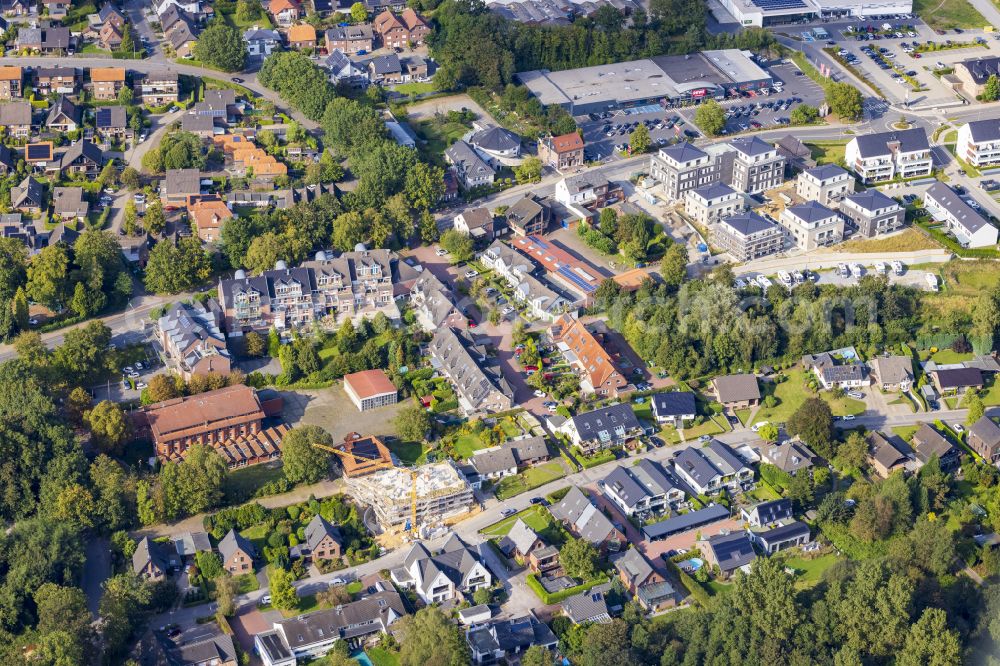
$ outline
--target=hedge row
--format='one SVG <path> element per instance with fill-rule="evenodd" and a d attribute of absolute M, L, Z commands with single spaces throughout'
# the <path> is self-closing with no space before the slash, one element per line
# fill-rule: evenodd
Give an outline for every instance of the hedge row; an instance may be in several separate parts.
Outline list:
<path fill-rule="evenodd" d="M 554 593 L 550 593 L 545 590 L 538 579 L 537 574 L 529 574 L 527 577 L 527 584 L 542 601 L 546 605 L 552 605 L 560 602 L 574 595 L 588 591 L 593 587 L 608 582 L 607 576 L 601 576 L 600 578 L 585 582 L 579 585 Z"/>

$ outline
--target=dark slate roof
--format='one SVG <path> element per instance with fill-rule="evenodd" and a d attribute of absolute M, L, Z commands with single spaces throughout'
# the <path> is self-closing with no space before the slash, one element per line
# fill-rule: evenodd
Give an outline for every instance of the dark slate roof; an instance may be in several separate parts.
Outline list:
<path fill-rule="evenodd" d="M 685 473 L 701 487 L 707 487 L 713 478 L 724 475 L 699 450 L 692 448 L 685 448 L 677 454 L 674 460 L 674 465 Z"/>
<path fill-rule="evenodd" d="M 517 463 L 513 451 L 507 447 L 501 446 L 475 452 L 470 462 L 479 474 L 483 475 L 487 475 L 510 469 L 517 468 Z"/>
<path fill-rule="evenodd" d="M 679 487 L 679 483 L 657 463 L 647 459 L 642 459 L 639 464 L 631 467 L 617 466 L 603 481 L 604 487 L 612 490 L 630 509 L 647 498 L 664 495 Z"/>
<path fill-rule="evenodd" d="M 610 520 L 592 502 L 579 488 L 574 486 L 560 502 L 550 507 L 550 513 L 557 519 L 568 523 L 579 537 L 593 544 L 600 544 L 609 538 L 615 529 Z"/>
<path fill-rule="evenodd" d="M 529 614 L 522 617 L 497 621 L 491 624 L 479 625 L 469 630 L 466 640 L 481 654 L 491 654 L 498 650 L 508 654 L 518 654 L 533 645 L 552 647 L 559 641 L 548 626 Z"/>
<path fill-rule="evenodd" d="M 715 556 L 720 569 L 725 572 L 731 572 L 752 562 L 756 557 L 752 543 L 745 532 L 738 532 L 727 535 L 717 535 L 709 538 L 708 543 Z"/>
<path fill-rule="evenodd" d="M 343 537 L 339 528 L 330 524 L 321 516 L 317 513 L 306 527 L 305 532 L 306 542 L 310 550 L 314 550 L 326 536 L 330 536 L 333 540 L 342 546 L 343 544 Z"/>
<path fill-rule="evenodd" d="M 1000 444 L 1000 427 L 989 417 L 984 415 L 970 427 L 970 435 L 975 435 L 986 445 L 991 448 Z"/>
<path fill-rule="evenodd" d="M 940 433 L 930 425 L 925 423 L 920 428 L 913 436 L 914 447 L 917 458 L 922 462 L 926 462 L 933 456 L 937 456 L 940 460 L 955 450 L 954 446 Z"/>
<path fill-rule="evenodd" d="M 760 392 L 756 377 L 751 374 L 735 374 L 716 377 L 713 381 L 717 391 L 719 400 L 724 403 L 737 402 L 754 399 L 760 399 Z"/>
<path fill-rule="evenodd" d="M 756 513 L 761 524 L 767 524 L 777 522 L 781 520 L 792 518 L 792 502 L 788 499 L 783 498 L 776 500 L 763 502 L 751 508 L 750 513 Z"/>
<path fill-rule="evenodd" d="M 218 544 L 218 549 L 224 560 L 228 560 L 231 556 L 237 552 L 237 549 L 241 550 L 252 558 L 256 558 L 256 551 L 252 543 L 246 538 L 232 528 Z"/>
<path fill-rule="evenodd" d="M 550 455 L 544 436 L 535 436 L 522 439 L 509 441 L 504 444 L 505 447 L 509 447 L 513 452 L 516 460 L 520 465 L 526 460 L 544 457 Z"/>
<path fill-rule="evenodd" d="M 81 115 L 80 108 L 73 103 L 66 95 L 60 95 L 50 109 L 46 119 L 46 125 L 52 124 L 62 115 L 79 125 L 81 121 Z"/>
<path fill-rule="evenodd" d="M 977 58 L 966 60 L 961 63 L 968 71 L 975 82 L 980 85 L 985 84 L 991 75 L 1000 74 L 1000 57 L 993 57 Z"/>
<path fill-rule="evenodd" d="M 646 558 L 637 548 L 633 547 L 628 550 L 613 557 L 612 561 L 617 571 L 624 574 L 628 578 L 631 585 L 636 586 L 640 585 L 646 581 L 655 572 L 650 562 Z"/>
<path fill-rule="evenodd" d="M 808 201 L 804 203 L 788 207 L 788 212 L 807 223 L 815 223 L 837 216 L 834 212 L 825 206 L 815 201 Z"/>
<path fill-rule="evenodd" d="M 869 446 L 869 455 L 887 469 L 899 464 L 905 463 L 908 459 L 906 455 L 898 449 L 894 443 L 879 432 L 874 431 L 869 434 L 867 439 Z"/>
<path fill-rule="evenodd" d="M 200 181 L 201 175 L 199 170 L 194 168 L 186 169 L 173 169 L 167 170 L 164 185 L 166 194 L 186 194 L 195 195 L 200 193 Z"/>
<path fill-rule="evenodd" d="M 647 540 L 669 536 L 730 517 L 730 512 L 725 506 L 714 504 L 702 509 L 689 512 L 651 525 L 647 525 L 642 528 L 643 537 Z"/>
<path fill-rule="evenodd" d="M 869 134 L 856 137 L 859 154 L 863 158 L 883 156 L 896 152 L 910 152 L 930 149 L 925 129 L 917 127 L 912 129 Z M 889 148 L 889 144 L 898 144 L 898 148 L 894 151 Z"/>
<path fill-rule="evenodd" d="M 629 468 L 618 466 L 604 478 L 603 483 L 605 487 L 613 491 L 628 507 L 632 507 L 650 495 L 646 488 L 631 474 Z"/>
<path fill-rule="evenodd" d="M 397 592 L 385 590 L 377 592 L 363 599 L 325 610 L 321 610 L 292 618 L 276 621 L 275 625 L 280 625 L 290 648 L 296 652 L 315 644 L 329 642 L 333 636 L 342 639 L 379 632 L 400 617 L 406 615 L 405 607 L 401 596 Z M 360 629 L 362 633 L 353 633 Z M 390 613 L 396 616 L 390 618 Z"/>
<path fill-rule="evenodd" d="M 565 612 L 575 624 L 587 621 L 595 621 L 605 615 L 610 616 L 606 598 L 607 593 L 611 590 L 611 582 L 593 587 L 590 591 L 575 595 L 565 600 L 562 605 Z"/>
<path fill-rule="evenodd" d="M 575 415 L 572 420 L 581 439 L 585 441 L 600 438 L 601 433 L 606 433 L 621 427 L 627 431 L 637 429 L 641 427 L 634 412 L 629 403 L 622 403 Z"/>
<path fill-rule="evenodd" d="M 372 59 L 370 63 L 376 75 L 381 75 L 402 72 L 399 56 L 394 53 L 386 55 L 378 56 Z"/>
<path fill-rule="evenodd" d="M 876 189 L 869 189 L 863 192 L 860 192 L 847 195 L 846 199 L 857 205 L 861 209 L 869 212 L 894 207 L 899 208 L 900 204 L 894 199 L 888 196 Z"/>
<path fill-rule="evenodd" d="M 680 163 L 685 163 L 702 158 L 707 157 L 707 154 L 699 148 L 688 142 L 680 142 L 660 149 L 661 153 Z"/>
<path fill-rule="evenodd" d="M 470 143 L 485 150 L 497 152 L 512 150 L 520 146 L 520 137 L 515 133 L 505 128 L 493 126 L 479 131 L 472 135 L 469 140 Z"/>
<path fill-rule="evenodd" d="M 791 539 L 810 534 L 810 529 L 808 525 L 799 521 L 794 521 L 785 525 L 781 525 L 769 530 L 757 533 L 755 536 L 765 542 L 771 544 L 779 543 Z"/>
<path fill-rule="evenodd" d="M 834 383 L 850 381 L 861 381 L 864 377 L 864 370 L 865 366 L 862 364 L 853 364 L 849 365 L 842 365 L 828 366 L 821 369 L 821 375 L 824 381 L 828 383 Z"/>
<path fill-rule="evenodd" d="M 726 217 L 721 220 L 721 224 L 727 226 L 734 231 L 746 236 L 770 230 L 776 228 L 776 225 L 754 212 L 748 212 Z"/>
<path fill-rule="evenodd" d="M 731 195 L 736 192 L 733 188 L 726 184 L 721 182 L 717 182 L 694 189 L 693 193 L 709 201 Z"/>
<path fill-rule="evenodd" d="M 952 369 L 940 369 L 935 371 L 938 383 L 942 389 L 961 388 L 972 386 L 978 386 L 983 384 L 982 372 L 977 368 L 954 368 Z"/>
<path fill-rule="evenodd" d="M 112 129 L 125 128 L 127 121 L 127 114 L 124 106 L 109 106 L 105 107 L 98 107 L 96 111 L 96 127 L 99 129 Z"/>
<path fill-rule="evenodd" d="M 658 393 L 649 397 L 653 414 L 658 417 L 673 417 L 692 414 L 696 414 L 696 403 L 694 393 L 686 391 L 675 391 L 671 392 Z"/>
<path fill-rule="evenodd" d="M 162 550 L 161 545 L 153 541 L 148 537 L 144 537 L 137 545 L 132 557 L 133 571 L 139 574 L 151 561 L 160 570 L 164 572 L 168 571 L 168 566 L 167 559 Z"/>
<path fill-rule="evenodd" d="M 808 170 L 805 172 L 817 180 L 824 181 L 845 175 L 847 175 L 847 171 L 840 167 L 834 164 L 823 164 Z"/>
<path fill-rule="evenodd" d="M 939 181 L 935 181 L 925 192 L 924 199 L 932 199 L 939 205 L 950 213 L 966 232 L 971 234 L 990 224 L 949 186 Z"/>
<path fill-rule="evenodd" d="M 176 645 L 164 637 L 164 642 L 168 644 L 165 649 L 168 666 L 184 666 L 208 664 L 235 663 L 237 659 L 235 648 L 231 637 L 220 632 L 212 635 L 198 638 L 192 641 Z"/>
<path fill-rule="evenodd" d="M 968 123 L 970 133 L 972 140 L 976 142 L 993 141 L 1000 141 L 1000 119 L 993 118 L 984 120 L 974 121 Z"/>
<path fill-rule="evenodd" d="M 733 140 L 728 144 L 738 152 L 748 157 L 753 157 L 766 154 L 775 151 L 774 146 L 765 142 L 756 136 L 742 137 Z"/>
<path fill-rule="evenodd" d="M 97 165 L 103 165 L 104 161 L 104 155 L 102 150 L 95 144 L 89 141 L 81 140 L 69 147 L 62 157 L 62 165 L 67 165 L 79 158 L 84 157 L 95 162 Z"/>

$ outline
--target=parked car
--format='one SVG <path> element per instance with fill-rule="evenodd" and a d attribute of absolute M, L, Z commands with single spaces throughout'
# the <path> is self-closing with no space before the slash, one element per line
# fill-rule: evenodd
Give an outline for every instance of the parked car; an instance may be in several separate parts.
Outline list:
<path fill-rule="evenodd" d="M 508 517 L 513 515 L 517 513 L 517 510 L 513 508 L 506 508 L 501 511 L 501 515 L 504 517 Z"/>

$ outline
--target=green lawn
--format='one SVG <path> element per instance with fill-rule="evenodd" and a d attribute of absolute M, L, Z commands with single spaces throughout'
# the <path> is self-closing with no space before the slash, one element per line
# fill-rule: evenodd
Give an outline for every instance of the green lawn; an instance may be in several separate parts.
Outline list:
<path fill-rule="evenodd" d="M 960 353 L 956 352 L 951 349 L 945 348 L 947 349 L 941 349 L 930 356 L 932 360 L 939 364 L 952 364 L 959 363 L 970 360 L 974 357 L 974 353 Z"/>
<path fill-rule="evenodd" d="M 404 465 L 410 465 L 423 464 L 426 460 L 426 455 L 429 448 L 425 446 L 422 442 L 403 442 L 399 440 L 394 440 L 386 445 Z"/>
<path fill-rule="evenodd" d="M 792 557 L 785 560 L 784 563 L 786 567 L 796 570 L 796 585 L 800 587 L 810 587 L 819 581 L 823 573 L 838 561 L 838 557 L 832 553 L 811 559 L 807 559 L 800 557 Z"/>
<path fill-rule="evenodd" d="M 770 487 L 761 483 L 760 483 L 751 491 L 743 495 L 748 499 L 755 503 L 780 499 L 780 496 Z"/>
<path fill-rule="evenodd" d="M 508 438 L 513 438 L 522 434 L 521 430 L 513 421 L 510 417 L 501 418 L 499 425 Z"/>
<path fill-rule="evenodd" d="M 742 409 L 735 410 L 734 414 L 743 426 L 747 425 L 750 416 L 753 410 L 746 408 Z"/>
<path fill-rule="evenodd" d="M 487 448 L 488 443 L 483 441 L 478 435 L 471 433 L 465 433 L 456 438 L 453 445 L 454 446 L 455 454 L 464 460 L 470 458 L 476 450 Z"/>
<path fill-rule="evenodd" d="M 102 48 L 95 43 L 87 43 L 78 51 L 82 54 L 108 54 L 111 52 Z"/>
<path fill-rule="evenodd" d="M 805 370 L 801 368 L 793 368 L 783 372 L 787 377 L 786 381 L 776 384 L 772 382 L 761 382 L 764 396 L 771 395 L 778 399 L 778 404 L 771 408 L 763 407 L 759 409 L 755 417 L 756 421 L 768 421 L 776 423 L 786 422 L 810 394 L 805 386 Z"/>
<path fill-rule="evenodd" d="M 240 534 L 252 542 L 259 552 L 262 552 L 263 547 L 270 530 L 265 522 L 261 524 L 252 526 L 251 527 L 241 531 Z"/>
<path fill-rule="evenodd" d="M 392 90 L 400 94 L 407 95 L 411 95 L 422 94 L 430 92 L 434 92 L 434 85 L 430 82 L 412 82 L 397 85 L 392 87 Z"/>
<path fill-rule="evenodd" d="M 543 464 L 531 467 L 516 475 L 501 479 L 495 487 L 495 496 L 501 501 L 536 488 L 563 477 L 568 473 L 561 459 L 557 459 Z"/>
<path fill-rule="evenodd" d="M 372 663 L 372 666 L 398 666 L 399 662 L 399 658 L 397 654 L 378 647 L 369 647 L 365 651 Z"/>
<path fill-rule="evenodd" d="M 839 398 L 835 398 L 831 392 L 824 391 L 819 395 L 823 400 L 828 403 L 834 416 L 841 416 L 849 414 L 857 416 L 861 414 L 865 411 L 865 403 L 859 400 L 846 396 Z"/>
<path fill-rule="evenodd" d="M 913 13 L 920 16 L 933 30 L 945 30 L 957 28 L 983 28 L 987 23 L 986 19 L 966 0 L 913 0 Z"/>
<path fill-rule="evenodd" d="M 255 465 L 230 472 L 224 482 L 223 489 L 227 504 L 239 504 L 252 498 L 257 489 L 270 482 L 281 478 L 283 474 L 281 467 L 271 467 L 267 465 Z"/>
<path fill-rule="evenodd" d="M 729 430 L 728 423 L 723 417 L 717 417 L 716 420 L 706 418 L 704 422 L 700 425 L 684 429 L 684 435 L 686 440 L 696 439 L 704 435 L 716 435 Z M 680 431 L 668 426 L 661 431 L 661 435 L 670 444 L 680 443 Z M 726 422 L 726 426 L 719 425 Z"/>
<path fill-rule="evenodd" d="M 920 427 L 912 424 L 911 426 L 896 426 L 891 429 L 893 433 L 908 443 L 913 435 Z"/>
<path fill-rule="evenodd" d="M 238 594 L 245 594 L 259 589 L 259 582 L 253 573 L 247 573 L 236 577 L 238 585 Z"/>
<path fill-rule="evenodd" d="M 847 141 L 811 142 L 806 144 L 810 150 L 812 158 L 816 160 L 818 164 L 835 163 L 844 159 Z"/>
<path fill-rule="evenodd" d="M 534 505 L 527 509 L 488 526 L 480 530 L 480 533 L 488 537 L 500 537 L 504 536 L 508 533 L 515 522 L 519 519 L 523 520 L 527 526 L 538 532 L 542 531 L 549 527 L 552 521 L 550 514 L 544 508 Z"/>
<path fill-rule="evenodd" d="M 459 139 L 471 129 L 460 122 L 449 122 L 443 117 L 412 123 L 411 126 L 418 137 L 421 141 L 418 145 L 421 154 L 427 159 L 436 163 L 443 163 L 443 154 L 447 147 Z"/>
<path fill-rule="evenodd" d="M 715 579 L 711 579 L 708 583 L 702 584 L 706 589 L 710 596 L 716 596 L 730 592 L 733 588 L 731 583 L 725 583 Z"/>
<path fill-rule="evenodd" d="M 993 406 L 1000 405 L 1000 382 L 997 382 L 992 375 L 984 375 L 986 383 L 981 398 L 985 406 Z"/>
<path fill-rule="evenodd" d="M 222 12 L 222 16 L 227 24 L 238 29 L 242 32 L 251 27 L 258 26 L 262 29 L 269 29 L 273 27 L 269 17 L 266 12 L 260 11 L 258 18 L 240 21 L 237 17 L 235 11 L 232 12 Z"/>

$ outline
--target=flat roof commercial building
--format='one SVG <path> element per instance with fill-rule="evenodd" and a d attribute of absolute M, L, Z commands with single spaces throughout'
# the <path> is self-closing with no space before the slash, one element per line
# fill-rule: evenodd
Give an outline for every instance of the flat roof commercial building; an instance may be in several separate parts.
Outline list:
<path fill-rule="evenodd" d="M 720 0 L 722 6 L 743 26 L 764 27 L 798 22 L 821 16 L 843 16 L 864 17 L 908 14 L 912 13 L 912 0 Z"/>
<path fill-rule="evenodd" d="M 697 52 L 689 55 L 659 56 L 653 58 L 553 72 L 546 70 L 536 70 L 518 73 L 517 78 L 545 105 L 556 104 L 576 115 L 622 107 L 639 106 L 647 104 L 676 104 L 699 100 L 706 97 L 721 97 L 734 90 L 754 90 L 772 85 L 772 76 L 751 60 L 749 52 L 732 49 Z"/>

